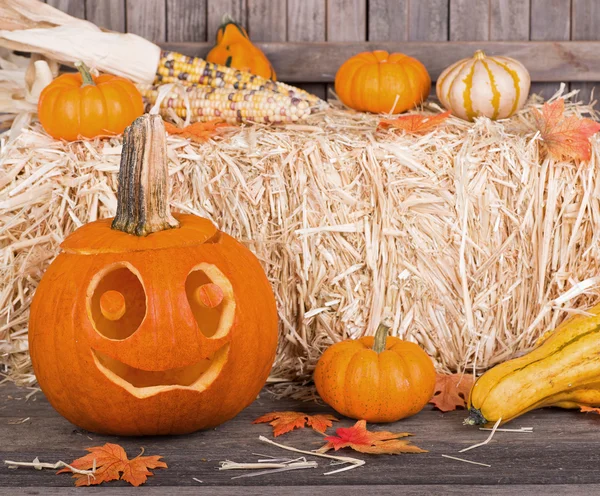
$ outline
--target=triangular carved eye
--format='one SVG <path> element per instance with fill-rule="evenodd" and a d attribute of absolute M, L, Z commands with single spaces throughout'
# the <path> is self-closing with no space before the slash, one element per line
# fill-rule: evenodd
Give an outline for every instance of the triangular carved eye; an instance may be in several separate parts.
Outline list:
<path fill-rule="evenodd" d="M 94 327 L 104 337 L 115 340 L 122 340 L 131 336 L 139 327 L 146 313 L 146 296 L 141 280 L 128 264 L 122 263 L 107 268 L 93 278 L 88 294 L 88 307 Z"/>
<path fill-rule="evenodd" d="M 203 263 L 198 266 L 188 275 L 185 285 L 187 297 L 191 308 L 200 330 L 207 338 L 219 338 L 225 336 L 232 327 L 235 313 L 235 300 L 232 286 L 224 274 L 214 265 Z"/>

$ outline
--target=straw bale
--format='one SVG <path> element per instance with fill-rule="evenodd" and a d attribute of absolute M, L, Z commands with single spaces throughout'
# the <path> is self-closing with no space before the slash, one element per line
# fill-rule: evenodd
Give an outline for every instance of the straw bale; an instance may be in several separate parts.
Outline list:
<path fill-rule="evenodd" d="M 532 347 L 539 336 L 573 312 L 600 299 L 600 204 L 599 143 L 593 137 L 593 155 L 590 163 L 556 162 L 543 158 L 539 136 L 532 127 L 531 108 L 540 102 L 536 99 L 510 120 L 495 122 L 482 118 L 471 124 L 455 118 L 423 137 L 375 131 L 379 117 L 333 109 L 310 117 L 305 124 L 274 127 L 256 125 L 242 128 L 202 145 L 171 135 L 168 140 L 173 209 L 209 217 L 222 229 L 244 242 L 257 254 L 273 285 L 280 314 L 280 350 L 272 375 L 277 379 L 308 379 L 321 351 L 334 341 L 373 333 L 384 316 L 393 319 L 393 334 L 420 343 L 443 371 L 482 370 Z M 0 358 L 4 372 L 21 383 L 35 383 L 26 347 L 28 309 L 37 284 L 65 236 L 84 223 L 115 214 L 115 194 L 121 141 L 114 139 L 69 143 L 52 140 L 35 124 L 25 123 L 22 132 L 2 135 L 0 161 Z M 568 114 L 594 114 L 589 105 L 568 103 Z"/>

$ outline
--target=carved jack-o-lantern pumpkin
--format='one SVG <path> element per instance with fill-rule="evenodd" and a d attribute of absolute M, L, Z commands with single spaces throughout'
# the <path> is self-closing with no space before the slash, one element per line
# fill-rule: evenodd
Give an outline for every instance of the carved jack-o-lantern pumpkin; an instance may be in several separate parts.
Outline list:
<path fill-rule="evenodd" d="M 167 165 L 164 128 L 160 117 L 144 115 L 126 130 L 119 180 L 117 217 L 85 224 L 62 243 L 62 251 L 48 269 L 38 287 L 31 308 L 29 335 L 32 361 L 39 384 L 52 405 L 71 422 L 90 431 L 126 435 L 178 434 L 215 426 L 235 416 L 255 399 L 270 372 L 277 344 L 277 319 L 274 295 L 256 256 L 233 238 L 219 231 L 209 220 L 191 215 L 170 215 L 167 198 Z"/>

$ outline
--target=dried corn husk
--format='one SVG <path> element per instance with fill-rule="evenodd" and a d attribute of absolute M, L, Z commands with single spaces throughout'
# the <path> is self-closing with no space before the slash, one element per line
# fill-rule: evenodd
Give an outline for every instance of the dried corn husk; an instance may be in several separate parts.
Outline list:
<path fill-rule="evenodd" d="M 90 24 L 89 22 L 73 17 L 45 3 L 38 0 L 0 0 L 0 29 L 5 30 L 14 30 L 51 27 L 61 25 L 75 23 L 81 23 Z"/>
<path fill-rule="evenodd" d="M 5 14 L 7 19 L 20 19 L 24 17 L 26 21 L 12 20 L 5 23 L 0 20 L 0 27 L 5 27 L 0 32 L 0 45 L 8 49 L 42 54 L 51 59 L 64 63 L 72 64 L 77 61 L 83 61 L 91 68 L 128 78 L 135 82 L 152 83 L 160 57 L 160 47 L 136 35 L 103 31 L 92 23 L 72 17 L 38 0 L 0 0 L 0 14 Z M 14 29 L 21 25 L 26 29 Z"/>
<path fill-rule="evenodd" d="M 54 62 L 45 60 L 42 56 L 35 54 L 30 58 L 21 57 L 0 47 L 0 113 L 36 113 L 39 95 L 44 87 L 51 82 L 53 78 L 58 72 L 58 65 Z"/>
<path fill-rule="evenodd" d="M 160 57 L 160 47 L 136 35 L 130 33 L 126 34 L 101 31 L 97 28 L 93 29 L 79 25 L 66 25 L 57 27 L 9 31 L 0 31 L 0 44 L 11 49 L 42 54 L 59 62 L 72 64 L 77 61 L 82 61 L 89 66 L 98 70 L 127 78 L 135 82 L 152 82 Z M 79 40 L 76 44 L 73 40 Z"/>

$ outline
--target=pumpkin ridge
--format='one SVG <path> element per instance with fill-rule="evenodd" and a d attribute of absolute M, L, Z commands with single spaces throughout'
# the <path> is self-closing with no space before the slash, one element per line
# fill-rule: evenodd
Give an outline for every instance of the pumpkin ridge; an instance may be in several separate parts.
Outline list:
<path fill-rule="evenodd" d="M 334 85 L 337 94 L 341 101 L 345 103 L 348 106 L 355 105 L 351 89 L 352 89 L 353 79 L 361 66 L 358 61 L 354 61 L 348 64 L 344 64 L 340 70 L 341 77 L 335 81 Z"/>
<path fill-rule="evenodd" d="M 48 101 L 48 109 L 45 107 L 39 109 L 39 112 L 44 114 L 48 113 L 49 117 L 57 115 L 56 107 L 58 96 L 61 88 L 57 86 L 50 88 L 47 92 L 45 97 Z"/>
<path fill-rule="evenodd" d="M 67 115 L 63 108 L 64 100 L 72 99 L 78 102 L 71 107 L 75 108 L 80 109 L 81 105 L 80 104 L 81 99 L 78 88 L 73 87 L 68 89 L 70 93 L 64 92 L 58 96 L 57 103 L 61 103 L 59 110 L 63 107 L 62 117 L 57 120 L 62 121 L 68 119 L 75 124 L 75 129 L 79 129 L 80 123 L 80 116 L 78 113 L 76 116 L 76 121 L 78 122 L 73 122 L 74 120 L 72 115 Z M 66 139 L 75 140 L 80 139 L 79 134 L 74 134 L 73 135 L 74 131 L 70 134 L 71 138 Z"/>
<path fill-rule="evenodd" d="M 456 73 L 452 79 L 448 84 L 448 90 L 446 98 L 449 103 L 450 101 L 450 97 L 453 84 L 454 84 L 462 71 L 469 61 L 468 60 L 461 64 L 458 68 L 458 69 Z M 452 70 L 445 76 L 447 77 L 451 74 Z M 443 80 L 442 85 L 444 81 L 445 83 L 445 80 Z"/>
<path fill-rule="evenodd" d="M 413 83 L 413 79 L 410 74 L 407 67 L 403 66 L 400 66 L 404 74 L 404 80 L 409 82 L 408 83 L 409 89 L 411 94 L 415 100 L 418 98 L 422 101 L 421 95 L 416 96 L 418 92 Z"/>
<path fill-rule="evenodd" d="M 144 111 L 144 104 L 143 99 L 138 92 L 133 92 L 129 86 L 121 81 L 119 81 L 120 86 L 124 89 L 124 91 L 128 96 L 128 100 L 130 103 L 130 109 L 132 120 L 136 117 L 135 116 Z"/>
<path fill-rule="evenodd" d="M 108 115 L 107 114 L 109 104 L 107 101 L 106 96 L 102 88 L 98 88 L 98 92 L 100 97 L 102 101 L 102 110 L 103 108 L 102 114 L 103 122 L 102 124 L 98 123 L 97 125 L 101 130 L 101 132 L 108 134 L 112 134 L 109 129 L 110 124 Z"/>
<path fill-rule="evenodd" d="M 378 77 L 377 75 L 376 82 L 377 86 L 376 95 L 380 95 L 380 90 L 382 79 L 382 64 L 378 62 L 376 68 L 377 66 Z M 390 112 L 394 110 L 393 108 L 390 108 Z M 368 108 L 368 104 L 364 106 Z M 380 105 L 380 101 L 379 100 L 378 105 Z M 393 107 L 394 103 L 392 103 Z"/>
<path fill-rule="evenodd" d="M 510 75 L 513 80 L 515 93 L 515 97 L 513 103 L 509 116 L 513 115 L 516 112 L 520 98 L 520 85 L 519 87 L 520 80 L 517 71 L 509 67 L 507 63 L 503 63 L 496 60 L 494 62 L 501 67 Z"/>
<path fill-rule="evenodd" d="M 356 387 L 355 380 L 355 375 L 349 372 L 360 367 L 358 367 L 363 360 L 362 355 L 367 354 L 374 353 L 378 362 L 378 353 L 371 350 L 362 350 L 353 354 L 351 358 L 348 362 L 345 371 L 343 371 L 345 379 L 344 382 L 344 401 L 345 411 L 347 411 L 349 415 L 355 418 L 363 417 L 366 415 L 362 414 L 356 413 L 356 406 L 353 397 L 356 396 L 358 388 Z M 375 390 L 378 388 L 372 388 Z"/>
<path fill-rule="evenodd" d="M 486 60 L 480 60 L 487 72 L 488 76 L 490 80 L 491 89 L 493 97 L 492 98 L 491 103 L 494 110 L 493 113 L 492 120 L 496 120 L 498 116 L 499 112 L 500 100 L 500 93 L 498 90 L 494 75 L 489 66 Z"/>
<path fill-rule="evenodd" d="M 469 120 L 473 120 L 475 115 L 474 113 L 473 106 L 472 97 L 471 93 L 473 85 L 473 79 L 477 62 L 480 62 L 476 60 L 473 64 L 469 73 L 463 81 L 465 85 L 465 89 L 463 93 L 463 104 L 466 111 L 467 119 Z"/>

